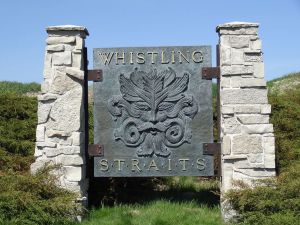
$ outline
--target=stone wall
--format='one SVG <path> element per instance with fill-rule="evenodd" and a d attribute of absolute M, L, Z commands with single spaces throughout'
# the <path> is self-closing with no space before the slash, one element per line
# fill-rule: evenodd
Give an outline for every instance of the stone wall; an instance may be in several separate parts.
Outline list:
<path fill-rule="evenodd" d="M 84 46 L 84 40 L 88 33 L 87 28 L 76 26 L 56 26 L 47 28 L 48 34 L 44 66 L 44 79 L 41 89 L 42 94 L 38 96 L 38 124 L 36 132 L 36 144 L 35 153 L 36 161 L 32 164 L 31 169 L 33 173 L 46 165 L 57 165 L 57 168 L 51 171 L 59 176 L 59 185 L 65 188 L 78 193 L 82 200 L 86 199 L 87 187 L 87 182 L 85 174 L 84 132 L 85 127 L 84 112 L 84 90 L 84 60 L 83 56 Z"/>
<path fill-rule="evenodd" d="M 237 22 L 220 25 L 216 28 L 219 34 L 220 66 L 221 73 L 220 82 L 221 139 L 222 145 L 222 193 L 234 188 L 234 180 L 241 180 L 251 185 L 255 185 L 255 180 L 275 176 L 275 149 L 273 129 L 273 125 L 269 123 L 269 115 L 271 112 L 271 107 L 268 103 L 266 83 L 264 79 L 264 66 L 262 48 L 262 43 L 258 36 L 258 29 L 259 25 L 255 23 L 243 23 Z"/>

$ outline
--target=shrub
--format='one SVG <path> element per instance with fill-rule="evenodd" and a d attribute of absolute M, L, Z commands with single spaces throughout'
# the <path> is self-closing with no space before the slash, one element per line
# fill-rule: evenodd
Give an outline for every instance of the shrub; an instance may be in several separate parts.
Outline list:
<path fill-rule="evenodd" d="M 6 225 L 11 224 L 18 225 L 31 224 L 29 225 L 60 224 L 71 224 L 74 220 L 76 209 L 74 201 L 75 197 L 74 194 L 63 189 L 59 188 L 55 185 L 56 178 L 50 175 L 46 169 L 33 176 L 28 173 L 23 174 L 9 173 L 4 176 L 0 176 L 0 224 Z"/>

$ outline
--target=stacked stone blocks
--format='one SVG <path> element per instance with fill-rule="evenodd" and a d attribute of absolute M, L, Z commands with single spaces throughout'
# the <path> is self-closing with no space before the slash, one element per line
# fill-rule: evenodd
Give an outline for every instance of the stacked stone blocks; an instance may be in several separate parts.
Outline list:
<path fill-rule="evenodd" d="M 258 179 L 275 176 L 275 146 L 274 141 L 273 126 L 269 121 L 269 116 L 271 112 L 271 107 L 268 103 L 266 82 L 264 79 L 264 66 L 261 41 L 258 36 L 258 24 L 252 23 L 242 23 L 237 22 L 220 25 L 216 28 L 219 34 L 220 66 L 221 73 L 220 82 L 221 131 L 222 153 L 222 191 L 225 192 L 234 187 L 234 180 L 241 180 L 251 185 Z"/>
<path fill-rule="evenodd" d="M 84 93 L 83 89 L 84 85 L 84 60 L 83 56 L 84 46 L 84 40 L 88 33 L 84 27 L 72 26 L 65 26 L 47 27 L 48 34 L 44 66 L 44 79 L 41 89 L 41 93 L 38 97 L 38 124 L 36 132 L 36 144 L 35 153 L 36 161 L 32 164 L 31 169 L 33 173 L 47 165 L 57 165 L 57 169 L 51 171 L 59 176 L 59 185 L 70 190 L 78 193 L 80 197 L 85 197 L 87 189 L 87 181 L 85 178 L 84 127 Z"/>

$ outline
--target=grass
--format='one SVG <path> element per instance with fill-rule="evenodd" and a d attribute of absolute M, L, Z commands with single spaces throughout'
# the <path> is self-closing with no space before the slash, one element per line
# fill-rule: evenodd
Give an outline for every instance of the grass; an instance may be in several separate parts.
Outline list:
<path fill-rule="evenodd" d="M 158 200 L 142 205 L 138 204 L 132 205 L 118 205 L 111 208 L 103 206 L 100 210 L 95 209 L 91 211 L 90 215 L 87 219 L 83 221 L 82 225 L 94 225 L 98 224 L 105 225 L 171 225 L 175 224 L 180 225 L 190 225 L 194 224 L 209 225 L 214 225 L 221 224 L 220 209 L 217 207 L 210 208 L 205 206 L 202 206 L 192 201 L 177 203 L 171 202 L 167 200 Z"/>
<path fill-rule="evenodd" d="M 41 90 L 40 84 L 34 82 L 28 83 L 13 82 L 7 81 L 1 81 L 0 84 L 0 93 L 13 93 L 24 94 L 30 92 L 37 92 Z"/>
<path fill-rule="evenodd" d="M 222 224 L 222 222 L 219 205 L 218 181 L 213 179 L 208 179 L 193 177 L 170 177 L 166 178 L 144 178 L 110 179 L 110 181 L 99 179 L 96 193 L 101 195 L 101 203 L 97 207 L 92 209 L 88 217 L 83 220 L 83 225 L 101 224 L 106 225 L 115 224 L 122 225 L 126 225 L 130 224 L 135 225 L 178 224 L 186 225 L 201 224 L 205 225 L 212 224 Z M 102 187 L 105 182 L 111 189 Z M 101 194 L 105 189 L 107 192 Z"/>

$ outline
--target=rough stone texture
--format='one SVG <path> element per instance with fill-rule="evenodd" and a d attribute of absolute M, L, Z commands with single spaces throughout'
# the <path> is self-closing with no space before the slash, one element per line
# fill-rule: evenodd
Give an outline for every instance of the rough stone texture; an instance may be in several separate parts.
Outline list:
<path fill-rule="evenodd" d="M 258 136 L 254 136 L 245 134 L 242 135 L 234 136 L 232 142 L 233 142 L 232 147 L 232 153 L 235 154 L 244 154 L 257 153 L 261 153 L 263 152 L 262 143 L 262 137 Z"/>
<path fill-rule="evenodd" d="M 257 34 L 258 30 L 258 24 L 254 23 L 233 22 L 217 26 L 217 32 L 219 33 L 220 67 L 221 74 L 220 81 L 221 127 L 222 153 L 222 169 L 221 206 L 224 219 L 228 220 L 238 216 L 222 196 L 226 192 L 234 187 L 234 180 L 241 180 L 250 185 L 257 185 L 255 180 L 275 176 L 275 142 L 273 132 L 273 125 L 269 123 L 269 115 L 271 112 L 271 107 L 268 103 L 266 83 L 264 79 L 264 67 L 262 51 L 262 44 Z"/>
<path fill-rule="evenodd" d="M 237 116 L 238 120 L 243 124 L 268 124 L 269 122 L 269 116 L 263 115 L 239 115 L 241 116 Z"/>
<path fill-rule="evenodd" d="M 47 27 L 48 34 L 45 59 L 44 68 L 44 81 L 42 85 L 42 94 L 38 96 L 38 123 L 36 137 L 37 138 L 35 153 L 36 161 L 31 166 L 31 171 L 34 173 L 43 167 L 52 164 L 56 164 L 61 167 L 51 172 L 59 177 L 58 185 L 65 188 L 78 193 L 78 197 L 82 199 L 87 197 L 87 182 L 85 177 L 84 136 L 84 128 L 83 81 L 84 72 L 83 57 L 84 40 L 88 33 L 85 27 L 67 25 L 63 26 Z"/>
<path fill-rule="evenodd" d="M 222 96 L 221 100 L 224 105 L 227 104 L 266 104 L 268 103 L 267 94 L 267 89 L 258 89 L 251 88 L 247 89 L 231 89 L 221 90 L 221 92 L 220 92 Z"/>

